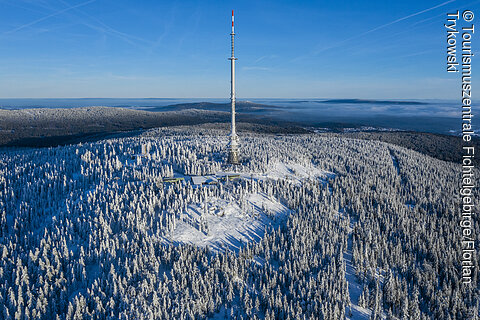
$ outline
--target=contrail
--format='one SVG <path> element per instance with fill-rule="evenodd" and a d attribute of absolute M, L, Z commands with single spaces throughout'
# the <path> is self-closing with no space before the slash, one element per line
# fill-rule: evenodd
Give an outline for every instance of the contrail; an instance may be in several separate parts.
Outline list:
<path fill-rule="evenodd" d="M 452 2 L 457 1 L 455 0 L 450 0 L 435 6 L 406 16 L 393 21 L 380 26 L 365 32 L 359 35 L 359 36 L 363 36 L 364 35 L 378 30 L 396 23 L 407 19 L 424 13 L 435 9 L 446 5 Z"/>
<path fill-rule="evenodd" d="M 66 12 L 86 5 L 96 1 L 97 0 L 91 0 L 84 2 L 77 5 L 66 8 L 53 13 L 26 24 L 20 26 L 9 31 L 4 32 L 3 34 L 10 34 L 31 26 L 38 23 L 58 15 Z"/>
<path fill-rule="evenodd" d="M 148 44 L 148 45 L 152 45 L 152 42 L 132 35 L 121 32 L 107 25 L 95 17 L 81 10 L 75 10 L 89 19 L 91 19 L 99 25 L 90 24 L 84 21 L 80 21 L 81 23 L 90 28 L 97 31 L 103 32 L 103 33 L 115 36 L 133 45 L 138 45 L 132 41 L 132 40 Z M 60 0 L 62 3 L 67 4 L 64 0 Z"/>
<path fill-rule="evenodd" d="M 395 20 L 385 24 L 379 26 L 364 32 L 360 34 L 343 40 L 329 47 L 323 48 L 320 50 L 314 52 L 314 54 L 317 54 L 330 49 L 335 48 L 344 43 L 348 41 L 353 40 L 368 34 L 384 28 L 410 18 L 430 11 L 446 5 L 455 1 L 457 0 L 450 0 L 440 4 L 406 16 Z"/>

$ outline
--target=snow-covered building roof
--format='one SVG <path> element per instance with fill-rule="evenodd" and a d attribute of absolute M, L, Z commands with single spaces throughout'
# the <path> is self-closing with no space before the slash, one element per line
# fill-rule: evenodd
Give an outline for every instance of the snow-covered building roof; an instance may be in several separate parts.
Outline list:
<path fill-rule="evenodd" d="M 191 178 L 194 185 L 210 184 L 214 184 L 218 183 L 218 179 L 213 176 L 193 176 Z"/>

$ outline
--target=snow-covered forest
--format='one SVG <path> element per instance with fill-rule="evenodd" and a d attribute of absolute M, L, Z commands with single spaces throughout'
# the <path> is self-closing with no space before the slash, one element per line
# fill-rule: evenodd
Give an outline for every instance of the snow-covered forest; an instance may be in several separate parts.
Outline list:
<path fill-rule="evenodd" d="M 438 160 L 407 149 L 385 143 L 315 135 L 287 135 L 241 134 L 243 166 L 234 168 L 225 165 L 225 131 L 191 127 L 149 130 L 140 136 L 45 149 L 4 149 L 0 155 L 0 319 L 189 319 L 220 318 L 245 319 L 474 319 L 479 313 L 479 280 L 474 276 L 472 287 L 460 283 L 459 173 L 462 168 L 457 164 Z M 224 232 L 213 242 L 180 241 L 174 237 L 180 226 L 187 224 L 204 237 L 214 234 L 223 217 L 228 203 L 241 221 L 250 221 L 257 226 L 255 237 L 242 237 Z M 164 183 L 162 177 L 204 175 L 237 170 L 242 178 L 209 186 L 194 186 L 189 183 Z M 475 234 L 479 245 L 480 219 L 474 215 Z M 289 169 L 285 175 L 271 174 L 280 167 Z"/>

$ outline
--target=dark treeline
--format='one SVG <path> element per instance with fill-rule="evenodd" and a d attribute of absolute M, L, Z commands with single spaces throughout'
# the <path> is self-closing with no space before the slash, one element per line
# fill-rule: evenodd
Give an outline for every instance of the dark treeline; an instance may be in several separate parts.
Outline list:
<path fill-rule="evenodd" d="M 394 131 L 390 132 L 386 131 L 380 132 L 358 132 L 342 133 L 338 134 L 330 133 L 323 135 L 340 136 L 357 139 L 382 141 L 417 151 L 424 154 L 441 160 L 450 161 L 458 163 L 462 163 L 462 148 L 465 143 L 463 142 L 461 137 L 457 136 L 444 135 L 431 133 L 407 131 Z M 480 139 L 474 138 L 473 142 L 469 144 L 480 148 Z"/>

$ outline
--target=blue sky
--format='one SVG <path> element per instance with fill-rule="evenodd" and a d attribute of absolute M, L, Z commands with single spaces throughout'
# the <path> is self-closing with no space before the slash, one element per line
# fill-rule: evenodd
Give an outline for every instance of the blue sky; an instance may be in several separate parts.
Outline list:
<path fill-rule="evenodd" d="M 176 97 L 183 98 L 229 97 L 230 13 L 235 10 L 237 73 L 237 94 L 238 98 L 390 98 L 403 99 L 420 98 L 459 99 L 460 79 L 445 72 L 446 40 L 446 12 L 467 9 L 479 12 L 479 1 L 330 1 L 146 1 L 100 0 L 81 1 L 65 0 L 0 0 L 0 97 Z"/>

